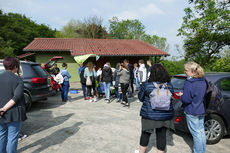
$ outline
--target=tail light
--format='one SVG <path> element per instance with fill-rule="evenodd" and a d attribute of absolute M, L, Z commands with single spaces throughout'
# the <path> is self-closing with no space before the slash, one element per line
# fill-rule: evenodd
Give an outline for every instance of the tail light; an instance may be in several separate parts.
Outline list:
<path fill-rule="evenodd" d="M 183 117 L 179 116 L 175 119 L 175 123 L 179 123 L 182 119 L 182 118 Z"/>
<path fill-rule="evenodd" d="M 31 79 L 33 83 L 38 84 L 43 84 L 47 82 L 47 79 L 45 78 L 33 78 Z"/>
<path fill-rule="evenodd" d="M 180 96 L 177 95 L 178 92 L 174 92 L 173 97 L 176 99 L 180 99 Z"/>

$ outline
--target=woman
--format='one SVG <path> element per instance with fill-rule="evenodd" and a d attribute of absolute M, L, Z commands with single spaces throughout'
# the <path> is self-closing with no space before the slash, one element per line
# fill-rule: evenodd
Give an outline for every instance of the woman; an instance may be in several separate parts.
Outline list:
<path fill-rule="evenodd" d="M 113 82 L 112 78 L 113 78 L 112 74 L 112 70 L 109 62 L 106 62 L 106 63 L 103 68 L 102 71 L 102 82 L 104 82 L 105 94 L 106 97 L 105 100 L 108 104 L 110 101 L 110 87 L 112 80 Z"/>
<path fill-rule="evenodd" d="M 190 62 L 184 65 L 186 76 L 187 74 L 188 78 L 185 82 L 184 85 L 183 93 L 181 92 L 176 95 L 181 96 L 180 99 L 183 103 L 185 113 L 188 127 L 193 137 L 194 144 L 193 149 L 193 153 L 205 153 L 206 149 L 206 138 L 204 128 L 204 124 L 205 110 L 203 102 L 206 91 L 207 85 L 204 78 L 204 73 L 202 67 L 198 64 L 194 62 Z"/>
<path fill-rule="evenodd" d="M 62 77 L 63 75 L 64 81 L 62 84 L 62 93 L 61 91 L 62 102 L 68 102 L 68 98 L 69 84 L 69 78 L 71 78 L 71 76 L 67 70 L 67 64 L 65 63 L 62 64 L 63 70 L 62 68 L 61 73 Z"/>
<path fill-rule="evenodd" d="M 120 69 L 121 70 L 117 72 L 117 74 L 120 78 L 120 81 L 122 93 L 122 98 L 123 102 L 120 104 L 124 104 L 124 105 L 129 107 L 130 106 L 128 102 L 127 93 L 127 91 L 129 86 L 130 78 L 130 73 L 128 67 L 128 65 L 123 63 L 122 65 L 121 63 Z"/>
<path fill-rule="evenodd" d="M 119 88 L 120 82 L 120 78 L 117 74 L 118 71 L 120 71 L 120 65 L 122 64 L 118 63 L 117 62 L 116 69 L 114 72 L 114 80 L 115 84 L 114 82 L 115 91 L 115 95 L 118 103 L 119 102 L 120 102 L 122 98 L 122 94 L 119 94 Z"/>
<path fill-rule="evenodd" d="M 90 100 L 89 102 L 95 102 L 97 101 L 96 96 L 96 87 L 95 80 L 97 76 L 96 72 L 94 68 L 94 66 L 92 62 L 88 62 L 87 67 L 85 69 L 84 73 L 84 77 L 87 81 L 87 78 L 91 78 L 90 79 L 92 83 L 91 85 L 87 85 L 87 84 L 86 82 L 87 90 L 87 98 L 88 96 Z M 91 98 L 90 95 L 91 97 L 91 90 L 93 87 L 93 95 Z"/>
<path fill-rule="evenodd" d="M 6 57 L 3 62 L 6 71 L 4 73 L 0 74 L 0 82 L 1 86 L 0 91 L 0 152 L 3 153 L 17 153 L 18 137 L 20 132 L 21 126 L 21 122 L 26 120 L 25 104 L 24 93 L 24 87 L 22 79 L 17 75 L 19 71 L 20 67 L 20 62 L 16 59 L 12 57 Z"/>
<path fill-rule="evenodd" d="M 170 78 L 168 73 L 164 67 L 160 64 L 154 64 L 151 70 L 150 71 L 150 75 L 149 80 L 143 83 L 141 87 L 139 94 L 138 92 L 138 97 L 141 102 L 143 102 L 143 104 L 141 108 L 140 114 L 142 117 L 141 124 L 142 122 L 142 131 L 140 139 L 140 146 L 139 151 L 135 151 L 138 153 L 145 153 L 151 134 L 154 130 L 156 133 L 157 149 L 157 153 L 163 153 L 166 147 L 166 133 L 167 129 L 171 129 L 174 130 L 174 124 L 172 119 L 174 114 L 173 108 L 171 104 L 169 105 L 169 109 L 167 110 L 160 110 L 152 109 L 152 106 L 150 100 L 150 93 L 157 87 L 153 84 L 155 83 L 162 88 L 162 83 L 166 84 L 168 88 L 168 89 L 173 95 L 173 90 L 172 85 L 168 82 L 170 82 Z M 169 97 L 169 101 L 170 99 L 172 97 Z"/>

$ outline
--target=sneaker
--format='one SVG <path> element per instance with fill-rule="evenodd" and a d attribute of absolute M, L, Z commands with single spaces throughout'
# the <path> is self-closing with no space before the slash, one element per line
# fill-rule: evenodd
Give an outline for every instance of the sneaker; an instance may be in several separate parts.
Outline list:
<path fill-rule="evenodd" d="M 94 102 L 97 102 L 97 98 L 94 98 Z"/>
<path fill-rule="evenodd" d="M 106 99 L 106 103 L 109 103 L 111 101 L 107 100 Z"/>
<path fill-rule="evenodd" d="M 87 100 L 88 100 L 91 98 L 89 97 L 84 98 Z"/>
<path fill-rule="evenodd" d="M 89 101 L 90 103 L 95 101 L 91 98 Z"/>
<path fill-rule="evenodd" d="M 120 102 L 120 99 L 117 99 L 116 102 Z"/>
<path fill-rule="evenodd" d="M 135 153 L 139 153 L 139 150 L 135 150 Z"/>

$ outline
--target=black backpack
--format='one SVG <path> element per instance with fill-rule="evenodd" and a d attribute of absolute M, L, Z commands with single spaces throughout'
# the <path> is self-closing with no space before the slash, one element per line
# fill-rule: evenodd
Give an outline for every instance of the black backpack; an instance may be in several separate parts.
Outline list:
<path fill-rule="evenodd" d="M 208 81 L 205 79 L 207 86 L 206 93 L 204 99 L 204 107 L 205 105 L 206 112 L 210 112 L 220 109 L 220 107 L 222 104 L 224 100 L 222 95 L 221 92 L 217 86 L 209 81 Z"/>
<path fill-rule="evenodd" d="M 86 84 L 86 78 L 84 78 L 84 74 L 85 68 L 83 68 L 80 73 L 80 81 L 82 84 Z"/>

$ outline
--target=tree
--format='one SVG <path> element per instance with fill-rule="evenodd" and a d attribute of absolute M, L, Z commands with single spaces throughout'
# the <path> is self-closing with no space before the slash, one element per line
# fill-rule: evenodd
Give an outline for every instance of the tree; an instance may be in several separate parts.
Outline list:
<path fill-rule="evenodd" d="M 117 17 L 113 17 L 109 22 L 110 23 L 109 30 L 111 37 L 115 39 L 140 39 L 145 33 L 144 28 L 145 28 L 143 24 L 138 20 L 137 19 L 133 20 L 125 20 L 119 21 Z"/>
<path fill-rule="evenodd" d="M 23 54 L 23 48 L 27 45 L 36 37 L 54 37 L 55 30 L 50 29 L 49 27 L 43 24 L 37 24 L 33 21 L 25 16 L 26 15 L 22 15 L 15 13 L 3 13 L 0 9 L 0 36 L 1 38 L 0 43 L 6 45 L 0 47 L 1 48 L 1 52 L 4 52 L 4 56 L 12 55 L 12 51 L 14 56 L 17 55 Z"/>
<path fill-rule="evenodd" d="M 184 10 L 186 15 L 184 16 L 182 25 L 180 29 L 178 29 L 178 35 L 184 36 L 185 40 L 184 39 L 185 57 L 186 60 L 193 60 L 197 62 L 203 66 L 207 66 L 212 60 L 216 58 L 223 49 L 225 47 L 230 45 L 230 12 L 229 7 L 230 3 L 226 0 L 219 1 L 217 0 L 188 0 L 191 5 L 193 5 L 193 8 L 189 7 Z"/>
<path fill-rule="evenodd" d="M 212 62 L 210 63 L 212 63 L 210 67 L 211 71 L 222 72 L 230 72 L 230 63 L 229 65 L 230 61 L 230 49 L 225 49 L 227 50 L 224 50 L 220 57 L 222 57 Z"/>
<path fill-rule="evenodd" d="M 56 37 L 63 38 L 106 38 L 107 36 L 107 32 L 105 27 L 102 27 L 102 19 L 96 16 L 92 16 L 92 17 L 85 18 L 83 21 L 77 20 L 77 21 L 73 19 L 68 22 L 61 30 L 61 31 L 56 33 Z"/>

